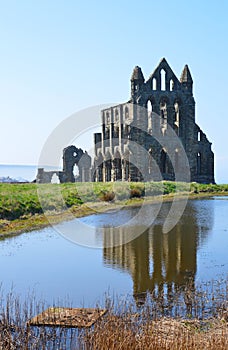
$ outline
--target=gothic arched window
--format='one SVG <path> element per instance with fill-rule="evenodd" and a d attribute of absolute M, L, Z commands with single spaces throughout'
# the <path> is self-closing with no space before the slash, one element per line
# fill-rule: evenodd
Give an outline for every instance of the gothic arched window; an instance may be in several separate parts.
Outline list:
<path fill-rule="evenodd" d="M 152 90 L 155 90 L 153 91 L 157 90 L 157 82 L 156 78 L 153 78 L 152 83 Z"/>
<path fill-rule="evenodd" d="M 162 69 L 160 73 L 161 77 L 161 90 L 164 91 L 166 90 L 166 73 L 164 69 Z"/>

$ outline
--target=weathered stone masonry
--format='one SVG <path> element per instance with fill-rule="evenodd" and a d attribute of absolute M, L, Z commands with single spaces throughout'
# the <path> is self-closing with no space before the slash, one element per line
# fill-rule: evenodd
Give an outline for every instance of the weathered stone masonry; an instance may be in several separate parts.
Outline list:
<path fill-rule="evenodd" d="M 71 182 L 76 182 L 74 181 L 82 182 L 86 182 L 91 181 L 91 157 L 85 152 L 81 149 L 72 145 L 67 147 L 63 151 L 63 171 L 45 171 L 44 168 L 39 168 L 36 180 L 37 183 L 51 183 L 53 176 L 56 175 L 59 179 L 60 183 Z M 77 165 L 79 174 L 75 179 L 74 172 L 74 166 Z"/>
<path fill-rule="evenodd" d="M 166 180 L 175 180 L 175 174 L 166 148 L 156 140 L 154 135 L 159 133 L 165 136 L 168 124 L 172 127 L 183 146 L 187 156 L 190 168 L 190 181 L 195 181 L 201 183 L 214 183 L 214 155 L 211 149 L 211 145 L 206 136 L 195 121 L 195 101 L 193 95 L 193 81 L 188 66 L 185 66 L 179 80 L 173 72 L 164 57 L 146 82 L 141 69 L 137 65 L 133 71 L 131 79 L 131 97 L 128 102 L 102 110 L 102 132 L 94 134 L 95 150 L 94 168 L 92 176 L 94 181 L 148 181 L 157 180 L 154 168 L 155 161 L 159 169 L 162 178 Z M 130 140 L 139 143 L 147 153 L 148 157 L 144 156 L 143 152 L 138 151 L 134 154 L 129 144 Z M 137 111 L 137 107 L 144 107 L 145 113 Z M 175 147 L 174 153 L 177 160 L 179 150 Z M 139 132 L 142 128 L 145 132 Z M 155 118 L 156 114 L 160 118 Z"/>

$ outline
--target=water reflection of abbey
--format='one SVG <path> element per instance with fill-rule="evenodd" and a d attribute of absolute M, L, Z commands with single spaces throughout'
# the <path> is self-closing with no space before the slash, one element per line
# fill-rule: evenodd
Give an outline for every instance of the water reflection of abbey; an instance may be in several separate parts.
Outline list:
<path fill-rule="evenodd" d="M 203 225 L 197 219 L 198 211 L 190 201 L 184 215 L 178 224 L 167 234 L 162 233 L 162 227 L 160 223 L 155 224 L 138 237 L 128 243 L 121 245 L 124 235 L 129 234 L 127 231 L 134 229 L 125 227 L 104 229 L 104 241 L 103 256 L 104 264 L 119 269 L 128 271 L 132 277 L 133 283 L 133 292 L 135 296 L 142 294 L 147 291 L 152 292 L 156 290 L 158 294 L 163 292 L 166 288 L 170 293 L 176 293 L 177 290 L 183 290 L 191 281 L 191 285 L 194 289 L 194 284 L 197 268 L 197 250 L 202 242 L 207 237 L 209 228 L 212 227 L 213 215 L 208 208 L 201 207 L 201 212 L 203 209 L 204 221 Z"/>

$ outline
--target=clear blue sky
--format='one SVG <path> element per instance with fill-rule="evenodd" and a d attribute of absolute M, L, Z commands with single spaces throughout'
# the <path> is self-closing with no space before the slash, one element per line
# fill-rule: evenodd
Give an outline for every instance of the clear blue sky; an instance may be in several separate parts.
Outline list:
<path fill-rule="evenodd" d="M 228 182 L 228 154 L 227 150 L 228 130 L 228 73 L 227 69 L 228 55 L 228 2 L 224 0 L 159 1 L 149 0 L 133 1 L 124 0 L 106 1 L 70 0 L 66 1 L 52 0 L 16 0 L 0 1 L 0 111 L 1 123 L 0 152 L 0 164 L 36 164 L 43 144 L 53 129 L 65 118 L 81 109 L 94 105 L 112 102 L 123 102 L 129 98 L 130 76 L 135 65 L 141 66 L 145 77 L 149 76 L 162 57 L 165 57 L 178 77 L 186 63 L 189 65 L 194 81 L 194 94 L 196 102 L 196 121 L 206 133 L 213 144 L 216 160 L 216 182 Z"/>

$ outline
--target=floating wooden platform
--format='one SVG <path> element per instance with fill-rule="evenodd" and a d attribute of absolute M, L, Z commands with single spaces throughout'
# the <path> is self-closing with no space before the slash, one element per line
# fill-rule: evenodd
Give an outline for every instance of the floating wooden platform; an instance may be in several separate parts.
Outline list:
<path fill-rule="evenodd" d="M 73 308 L 55 307 L 51 307 L 29 320 L 27 324 L 30 326 L 42 326 L 61 327 L 76 328 L 89 327 L 93 325 L 100 317 L 104 315 L 107 311 L 106 309 L 90 308 Z"/>

